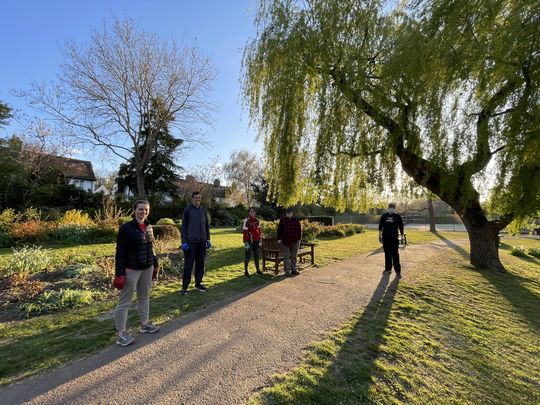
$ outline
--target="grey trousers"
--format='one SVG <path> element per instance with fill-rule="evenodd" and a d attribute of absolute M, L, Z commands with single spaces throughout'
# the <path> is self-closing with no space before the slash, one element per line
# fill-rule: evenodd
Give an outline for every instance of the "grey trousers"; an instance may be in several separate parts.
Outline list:
<path fill-rule="evenodd" d="M 284 260 L 285 272 L 289 273 L 292 271 L 297 271 L 297 253 L 299 248 L 300 242 L 298 241 L 291 246 L 281 245 L 281 252 L 283 256 Z"/>
<path fill-rule="evenodd" d="M 126 269 L 126 283 L 123 289 L 121 290 L 119 300 L 114 313 L 115 322 L 117 331 L 121 332 L 126 330 L 126 326 L 129 306 L 131 304 L 134 291 L 137 290 L 137 309 L 140 319 L 143 324 L 148 322 L 149 318 L 149 298 L 152 281 L 152 277 L 153 267 L 150 267 L 145 270 L 134 270 Z"/>

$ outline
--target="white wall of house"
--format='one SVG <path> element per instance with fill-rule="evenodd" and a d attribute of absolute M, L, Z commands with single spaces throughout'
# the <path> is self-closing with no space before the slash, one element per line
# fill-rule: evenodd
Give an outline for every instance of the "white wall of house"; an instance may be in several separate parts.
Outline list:
<path fill-rule="evenodd" d="M 78 188 L 93 193 L 95 189 L 95 181 L 84 180 L 76 179 L 69 179 L 69 184 L 73 185 Z"/>

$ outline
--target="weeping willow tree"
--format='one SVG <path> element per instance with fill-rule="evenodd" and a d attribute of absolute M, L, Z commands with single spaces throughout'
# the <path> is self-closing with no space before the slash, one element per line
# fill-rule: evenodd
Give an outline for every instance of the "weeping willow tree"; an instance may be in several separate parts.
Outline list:
<path fill-rule="evenodd" d="M 445 0 L 390 2 L 371 0 L 262 0 L 257 15 L 257 36 L 245 47 L 243 84 L 244 98 L 264 140 L 270 188 L 282 204 L 317 201 L 340 208 L 359 206 L 373 194 L 401 184 L 400 171 L 453 207 L 465 224 L 470 240 L 470 260 L 474 266 L 504 271 L 498 255 L 498 232 L 514 219 L 535 212 L 540 205 L 539 60 L 539 10 L 536 1 L 486 0 L 467 1 Z M 481 203 L 483 196 L 489 197 L 497 216 L 489 217 Z"/>

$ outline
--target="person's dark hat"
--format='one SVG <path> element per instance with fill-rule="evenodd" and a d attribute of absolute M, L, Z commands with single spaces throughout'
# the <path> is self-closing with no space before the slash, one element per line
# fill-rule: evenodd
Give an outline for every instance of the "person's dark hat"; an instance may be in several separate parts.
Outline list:
<path fill-rule="evenodd" d="M 389 208 L 396 208 L 396 203 L 392 202 L 391 201 L 388 205 Z"/>
<path fill-rule="evenodd" d="M 293 208 L 290 207 L 286 209 L 286 213 L 292 213 L 294 211 Z"/>

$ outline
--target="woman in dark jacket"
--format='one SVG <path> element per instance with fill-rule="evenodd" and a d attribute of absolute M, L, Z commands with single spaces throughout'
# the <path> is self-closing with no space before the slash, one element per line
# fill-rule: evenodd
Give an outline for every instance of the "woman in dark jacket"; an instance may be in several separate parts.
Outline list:
<path fill-rule="evenodd" d="M 120 226 L 117 241 L 115 260 L 115 272 L 114 287 L 121 290 L 119 301 L 114 314 L 118 337 L 116 343 L 122 346 L 126 346 L 134 342 L 134 338 L 129 335 L 126 328 L 128 309 L 133 297 L 133 292 L 137 289 L 137 308 L 141 322 L 141 333 L 155 333 L 160 329 L 149 322 L 149 296 L 153 278 L 157 275 L 158 263 L 153 247 L 154 236 L 152 227 L 147 220 L 150 209 L 149 201 L 139 200 L 134 203 L 134 219 Z"/>

